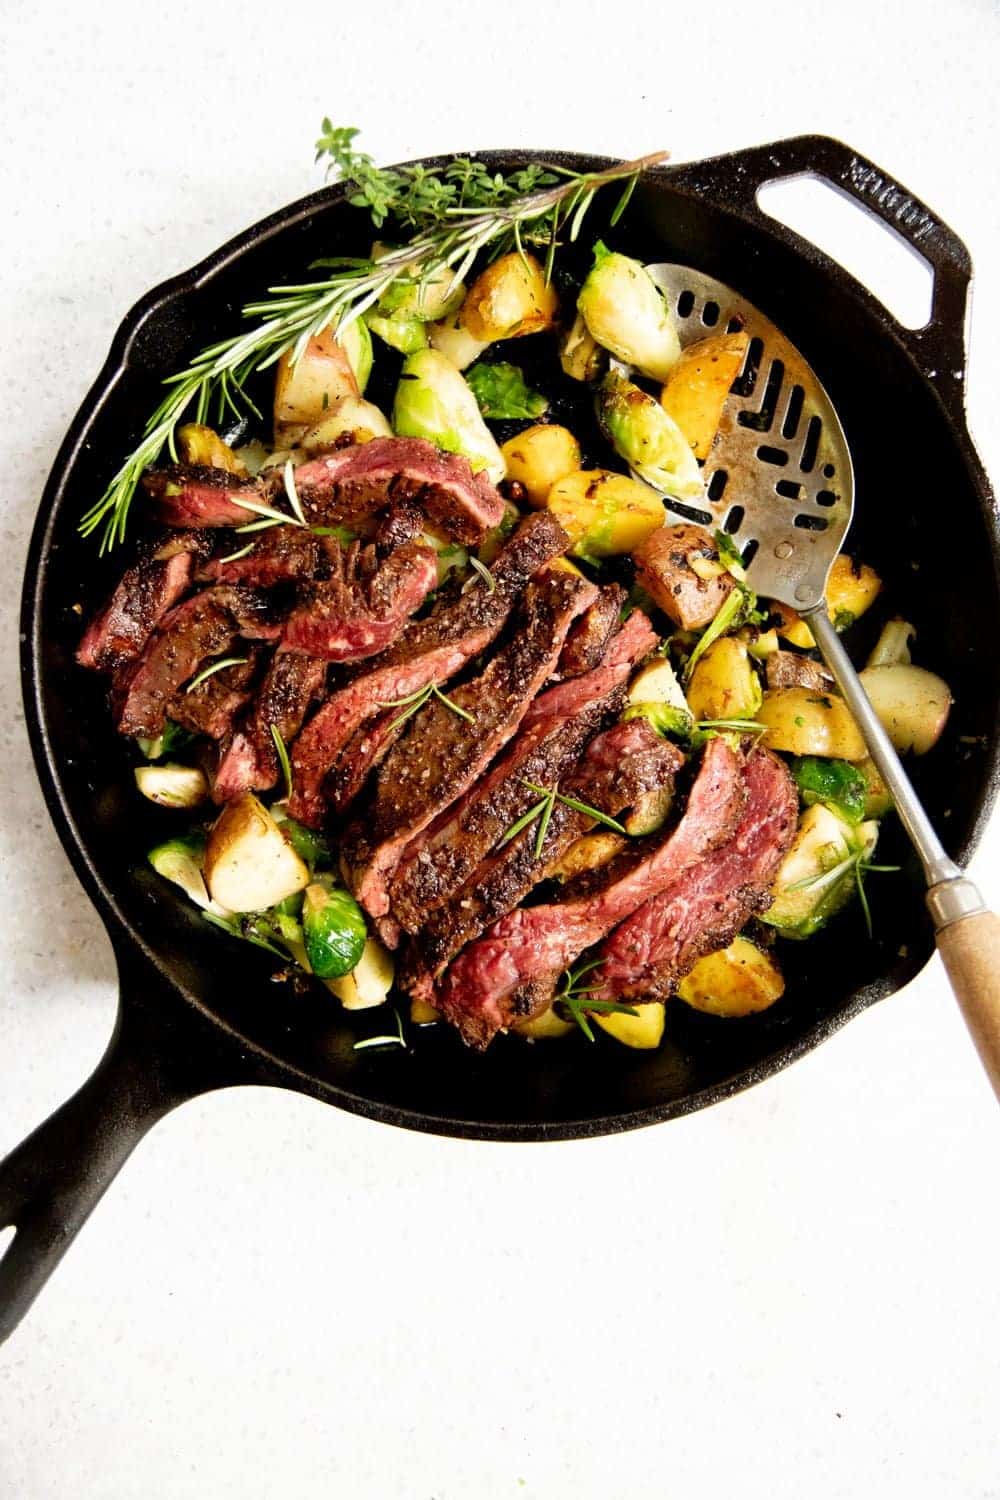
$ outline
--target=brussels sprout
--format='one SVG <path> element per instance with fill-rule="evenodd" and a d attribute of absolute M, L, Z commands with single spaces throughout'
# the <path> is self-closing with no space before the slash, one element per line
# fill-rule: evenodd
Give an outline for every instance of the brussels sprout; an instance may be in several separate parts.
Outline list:
<path fill-rule="evenodd" d="M 577 306 L 589 332 L 597 343 L 650 378 L 664 381 L 680 356 L 680 343 L 665 303 L 657 287 L 640 262 L 610 251 L 599 241 L 595 248 L 595 262 L 580 291 Z"/>
<path fill-rule="evenodd" d="M 367 939 L 365 920 L 358 904 L 346 890 L 315 881 L 305 888 L 301 918 L 305 949 L 313 974 L 322 979 L 340 978 L 353 970 L 361 958 Z"/>
<path fill-rule="evenodd" d="M 793 763 L 792 771 L 804 805 L 811 806 L 820 803 L 830 807 L 852 824 L 860 824 L 865 817 L 868 792 L 867 779 L 859 768 L 847 761 L 808 756 L 799 758 Z"/>
<path fill-rule="evenodd" d="M 519 367 L 505 362 L 499 362 L 492 364 L 478 363 L 469 370 L 466 379 L 476 398 L 483 416 L 493 420 L 531 420 L 545 413 L 549 404 L 545 396 L 529 388 Z"/>
<path fill-rule="evenodd" d="M 206 840 L 204 833 L 196 832 L 170 839 L 152 849 L 147 856 L 149 863 L 157 874 L 175 884 L 200 908 L 220 913 L 221 909 L 210 898 L 203 874 L 203 865 Z"/>
<path fill-rule="evenodd" d="M 489 346 L 489 342 L 474 338 L 460 323 L 458 313 L 452 313 L 448 317 L 427 326 L 427 333 L 431 346 L 442 354 L 459 370 L 463 370 L 475 362 Z"/>
<path fill-rule="evenodd" d="M 373 365 L 373 349 L 369 331 L 362 318 L 355 318 L 338 337 L 338 341 L 343 347 L 357 382 L 359 393 L 363 394 L 367 385 Z"/>
<path fill-rule="evenodd" d="M 208 785 L 201 768 L 185 766 L 177 763 L 139 766 L 134 771 L 136 785 L 144 797 L 160 806 L 183 809 L 190 809 L 204 801 L 208 795 Z"/>
<path fill-rule="evenodd" d="M 136 742 L 143 755 L 150 761 L 160 760 L 165 755 L 170 754 L 188 745 L 195 737 L 193 733 L 173 720 L 167 719 L 162 733 L 154 739 L 139 737 Z"/>
<path fill-rule="evenodd" d="M 569 329 L 562 336 L 559 343 L 560 363 L 564 373 L 571 378 L 583 382 L 594 382 L 604 373 L 608 360 L 607 351 L 600 347 L 587 328 L 582 316 L 578 313 Z"/>
<path fill-rule="evenodd" d="M 702 494 L 703 482 L 697 460 L 676 423 L 656 400 L 617 372 L 612 370 L 605 378 L 598 392 L 596 406 L 598 419 L 603 432 L 615 449 L 647 483 L 662 493 L 681 498 L 697 498 Z"/>
<path fill-rule="evenodd" d="M 625 718 L 645 717 L 661 733 L 680 733 L 686 735 L 693 726 L 694 718 L 672 665 L 664 658 L 659 658 L 644 666 L 633 679 L 629 688 Z M 658 713 L 658 710 L 673 710 L 672 715 Z M 678 729 L 666 728 L 670 724 L 678 724 Z"/>
<path fill-rule="evenodd" d="M 333 861 L 333 854 L 330 845 L 323 835 L 309 828 L 290 817 L 282 807 L 277 805 L 271 808 L 271 815 L 280 828 L 284 836 L 301 859 L 313 870 L 318 867 L 329 867 Z M 301 903 L 301 894 L 288 898 L 297 901 L 295 913 Z"/>
<path fill-rule="evenodd" d="M 435 269 L 419 271 L 412 279 L 402 276 L 393 281 L 377 302 L 377 313 L 390 318 L 425 323 L 435 322 L 457 313 L 467 295 L 463 282 L 455 282 L 453 268 L 441 266 Z M 372 247 L 372 258 L 377 261 L 395 248 L 382 242 L 375 242 Z"/>
<path fill-rule="evenodd" d="M 445 450 L 466 456 L 474 470 L 484 470 L 495 484 L 505 476 L 505 464 L 499 448 L 486 426 L 473 393 L 460 373 L 444 355 L 432 348 L 407 356 L 401 372 L 393 409 L 393 428 L 398 435 L 426 439 Z"/>
<path fill-rule="evenodd" d="M 365 316 L 367 327 L 387 344 L 401 353 L 408 354 L 427 347 L 428 341 L 424 323 L 416 318 L 397 315 L 390 317 L 374 311 Z"/>
<path fill-rule="evenodd" d="M 848 902 L 857 889 L 859 861 L 867 859 L 874 850 L 878 834 L 878 823 L 866 821 L 855 827 L 826 805 L 817 803 L 802 814 L 796 836 L 780 867 L 772 889 L 773 903 L 761 919 L 791 938 L 805 938 L 811 936 Z"/>

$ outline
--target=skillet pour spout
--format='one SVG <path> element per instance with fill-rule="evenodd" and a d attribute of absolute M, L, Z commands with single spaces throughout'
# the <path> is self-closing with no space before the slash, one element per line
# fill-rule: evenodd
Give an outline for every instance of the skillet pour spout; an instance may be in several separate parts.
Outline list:
<path fill-rule="evenodd" d="M 73 866 L 110 932 L 122 975 L 118 1021 L 105 1058 L 83 1088 L 0 1165 L 0 1226 L 16 1230 L 0 1262 L 0 1339 L 12 1332 L 136 1143 L 171 1107 L 211 1089 L 245 1082 L 288 1087 L 390 1125 L 478 1139 L 533 1141 L 588 1137 L 661 1122 L 710 1105 L 775 1073 L 914 976 L 933 951 L 919 868 L 897 829 L 885 831 L 885 857 L 905 869 L 879 890 L 875 941 L 868 940 L 858 913 L 843 913 L 834 931 L 782 950 L 789 985 L 785 999 L 756 1017 L 730 1023 L 675 1006 L 659 1050 L 628 1054 L 575 1042 L 530 1048 L 502 1039 L 482 1057 L 466 1053 L 457 1037 L 433 1027 L 405 1048 L 354 1050 L 360 1033 L 381 1023 L 339 1011 L 324 994 L 291 998 L 273 984 L 257 950 L 224 939 L 150 872 L 144 855 L 162 833 L 156 810 L 136 807 L 127 752 L 109 722 L 101 690 L 73 665 L 80 620 L 67 606 L 81 598 L 86 614 L 107 591 L 118 559 L 101 561 L 76 524 L 159 398 L 161 380 L 198 347 L 232 332 L 233 310 L 322 256 L 365 252 L 371 227 L 337 185 L 306 198 L 256 225 L 195 268 L 151 291 L 124 320 L 102 371 L 63 441 L 44 493 L 27 561 L 22 618 L 24 698 L 33 754 L 50 812 Z M 968 433 L 964 414 L 965 320 L 971 272 L 967 250 L 944 223 L 886 173 L 837 140 L 805 136 L 645 173 L 614 236 L 615 247 L 644 259 L 693 266 L 735 288 L 777 323 L 816 371 L 842 420 L 854 462 L 858 502 L 850 543 L 893 582 L 893 604 L 918 628 L 923 660 L 952 683 L 956 708 L 937 755 L 916 767 L 919 793 L 955 861 L 965 864 L 989 816 L 1000 772 L 1000 660 L 992 647 L 1000 608 L 1000 563 L 992 492 Z M 839 265 L 760 210 L 756 193 L 767 182 L 807 174 L 850 196 L 926 259 L 934 273 L 933 313 L 923 329 L 906 329 Z M 510 171 L 536 159 L 594 172 L 608 161 L 560 152 L 482 152 L 490 171 Z M 941 548 L 940 495 L 948 495 L 949 547 Z"/>

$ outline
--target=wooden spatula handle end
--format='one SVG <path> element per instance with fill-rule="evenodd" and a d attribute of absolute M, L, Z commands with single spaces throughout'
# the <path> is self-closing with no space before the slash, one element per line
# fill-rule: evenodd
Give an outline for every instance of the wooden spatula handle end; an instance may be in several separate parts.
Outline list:
<path fill-rule="evenodd" d="M 1000 917 L 990 912 L 981 912 L 955 921 L 937 933 L 937 944 L 953 989 L 994 1090 L 1000 1100 Z"/>

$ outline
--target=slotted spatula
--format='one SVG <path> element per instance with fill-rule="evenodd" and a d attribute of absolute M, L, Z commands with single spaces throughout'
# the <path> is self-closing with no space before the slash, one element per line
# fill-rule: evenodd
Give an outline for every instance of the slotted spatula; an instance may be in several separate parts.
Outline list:
<path fill-rule="evenodd" d="M 725 407 L 718 434 L 705 465 L 705 498 L 693 506 L 664 497 L 677 516 L 728 532 L 745 557 L 749 585 L 760 595 L 791 607 L 803 616 L 861 731 L 874 762 L 891 793 L 901 821 L 922 862 L 928 888 L 927 901 L 939 949 L 957 999 L 998 1098 L 1000 1094 L 1000 918 L 987 910 L 976 886 L 946 854 L 830 620 L 823 595 L 828 574 L 849 527 L 854 507 L 853 467 L 845 435 L 830 398 L 809 365 L 772 322 L 728 286 L 700 272 L 673 263 L 647 266 L 672 312 L 682 346 L 726 329 L 742 328 L 751 338 L 746 360 Z"/>

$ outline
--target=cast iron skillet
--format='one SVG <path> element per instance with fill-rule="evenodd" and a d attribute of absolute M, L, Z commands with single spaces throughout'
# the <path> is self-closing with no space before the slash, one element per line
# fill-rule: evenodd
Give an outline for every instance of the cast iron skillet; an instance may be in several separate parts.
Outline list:
<path fill-rule="evenodd" d="M 97 566 L 94 544 L 77 538 L 76 522 L 138 433 L 163 377 L 195 348 L 234 329 L 240 304 L 274 282 L 294 280 L 317 255 L 362 251 L 371 235 L 366 219 L 335 188 L 314 194 L 255 226 L 189 272 L 150 292 L 129 314 L 55 461 L 31 542 L 23 601 L 23 679 L 28 727 L 44 795 L 70 859 L 105 923 L 118 961 L 122 998 L 106 1056 L 81 1090 L 0 1165 L 0 1225 L 17 1228 L 0 1268 L 0 1338 L 11 1332 L 137 1141 L 167 1110 L 207 1090 L 239 1083 L 283 1085 L 392 1125 L 480 1139 L 533 1140 L 591 1136 L 662 1121 L 715 1102 L 776 1072 L 915 975 L 933 950 L 919 870 L 890 830 L 882 846 L 907 866 L 874 891 L 878 940 L 869 943 L 855 911 L 814 942 L 782 945 L 789 990 L 782 1003 L 758 1017 L 730 1023 L 671 1008 L 666 1042 L 652 1054 L 570 1040 L 531 1047 L 503 1038 L 483 1056 L 474 1055 L 447 1029 L 423 1031 L 408 1050 L 353 1050 L 360 1028 L 384 1029 L 384 1021 L 346 1016 L 321 993 L 298 999 L 270 982 L 268 961 L 258 950 L 222 938 L 145 866 L 144 852 L 163 835 L 163 814 L 135 797 L 127 752 L 111 727 L 101 687 L 72 662 L 81 619 L 106 592 L 121 560 Z M 987 817 L 998 777 L 998 549 L 992 493 L 969 438 L 963 413 L 964 329 L 971 269 L 967 251 L 946 226 L 878 169 L 833 139 L 803 137 L 647 174 L 614 241 L 641 257 L 696 265 L 739 289 L 779 324 L 817 370 L 842 416 L 857 472 L 859 515 L 850 541 L 891 582 L 891 606 L 917 623 L 921 662 L 946 674 L 958 700 L 947 738 L 936 754 L 914 768 L 919 791 L 955 859 L 967 860 Z M 756 192 L 765 181 L 803 173 L 816 174 L 859 201 L 926 258 L 934 270 L 933 314 L 926 328 L 908 332 L 836 264 L 758 210 Z M 486 152 L 489 165 L 505 170 L 545 153 Z M 606 160 L 559 153 L 548 156 L 580 170 L 606 166 Z"/>

